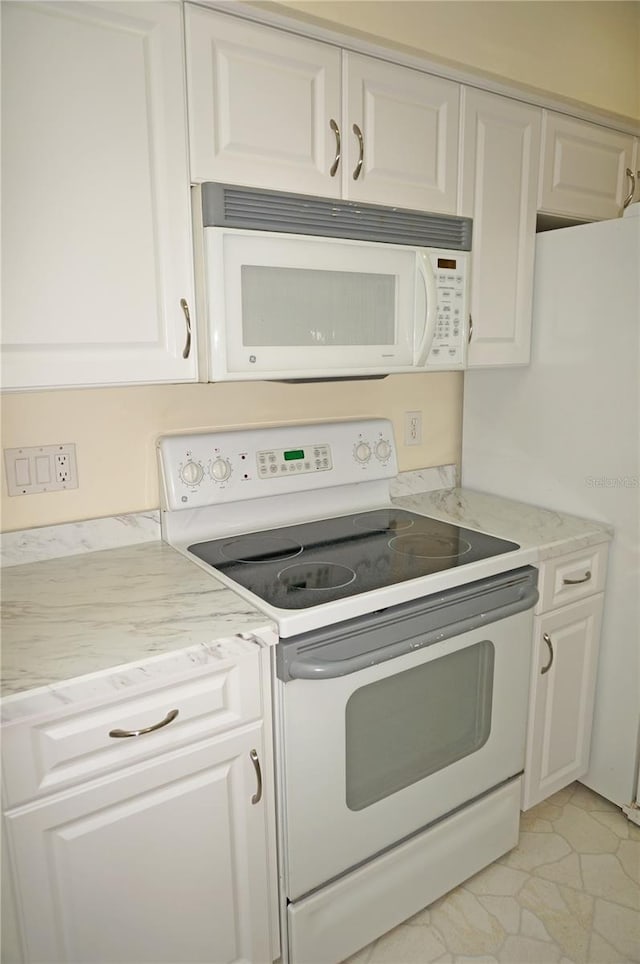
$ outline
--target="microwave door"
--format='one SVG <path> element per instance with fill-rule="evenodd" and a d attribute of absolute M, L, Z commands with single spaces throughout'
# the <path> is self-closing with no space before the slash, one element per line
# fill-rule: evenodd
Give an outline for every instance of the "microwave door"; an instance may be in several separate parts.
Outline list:
<path fill-rule="evenodd" d="M 416 249 L 394 244 L 207 228 L 205 236 L 212 379 L 339 377 L 414 370 L 416 351 Z M 421 319 L 417 326 L 424 335 Z"/>
<path fill-rule="evenodd" d="M 416 254 L 416 301 L 415 320 L 416 330 L 415 335 L 414 364 L 415 368 L 423 368 L 426 363 L 435 333 L 437 314 L 437 289 L 436 280 L 432 264 L 426 251 L 418 250 Z M 421 335 L 418 342 L 418 328 L 423 319 L 423 326 Z"/>

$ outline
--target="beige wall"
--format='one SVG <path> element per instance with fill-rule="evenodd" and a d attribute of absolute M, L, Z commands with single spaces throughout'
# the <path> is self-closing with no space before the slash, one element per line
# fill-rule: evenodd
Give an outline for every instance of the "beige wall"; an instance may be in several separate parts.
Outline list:
<path fill-rule="evenodd" d="M 66 442 L 77 444 L 79 489 L 9 498 L 4 475 L 2 485 L 2 531 L 6 531 L 142 510 L 158 506 L 157 471 L 154 448 L 156 437 L 164 432 L 207 430 L 244 425 L 365 416 L 384 416 L 394 420 L 402 469 L 457 462 L 460 445 L 462 375 L 453 373 L 396 375 L 380 380 L 306 384 L 273 383 L 160 386 L 26 393 L 4 396 L 2 408 L 3 448 Z M 407 448 L 402 445 L 404 411 L 423 411 L 423 445 Z"/>
<path fill-rule="evenodd" d="M 276 6 L 284 13 L 308 16 L 331 27 L 386 40 L 437 59 L 476 69 L 545 92 L 628 117 L 640 119 L 640 2 L 557 0 L 530 1 L 458 0 L 284 0 Z"/>
<path fill-rule="evenodd" d="M 3 531 L 154 508 L 158 503 L 154 440 L 162 432 L 225 427 L 243 424 L 373 415 L 392 417 L 401 442 L 403 411 L 421 409 L 424 417 L 424 443 L 420 446 L 400 449 L 401 468 L 406 469 L 458 461 L 460 443 L 462 378 L 458 374 L 394 376 L 382 381 L 321 385 L 284 385 L 274 384 L 167 386 L 27 393 L 4 396 L 2 415 L 2 448 L 62 442 L 76 442 L 81 488 L 72 491 L 9 498 L 2 471 L 2 527 Z M 570 98 L 624 115 L 640 116 L 640 4 L 611 2 L 457 2 L 386 0 L 341 0 L 276 4 L 281 13 L 286 6 L 323 19 L 327 25 L 359 31 Z"/>

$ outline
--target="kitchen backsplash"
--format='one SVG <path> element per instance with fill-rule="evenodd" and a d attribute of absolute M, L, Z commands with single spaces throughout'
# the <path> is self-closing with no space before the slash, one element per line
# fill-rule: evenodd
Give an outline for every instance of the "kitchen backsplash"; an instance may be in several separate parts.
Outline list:
<path fill-rule="evenodd" d="M 148 511 L 4 533 L 0 553 L 0 566 L 7 567 L 100 550 L 160 540 L 160 510 Z M 423 469 L 401 472 L 391 484 L 391 497 L 400 497 L 426 491 L 451 488 L 458 483 L 456 466 L 452 464 Z"/>

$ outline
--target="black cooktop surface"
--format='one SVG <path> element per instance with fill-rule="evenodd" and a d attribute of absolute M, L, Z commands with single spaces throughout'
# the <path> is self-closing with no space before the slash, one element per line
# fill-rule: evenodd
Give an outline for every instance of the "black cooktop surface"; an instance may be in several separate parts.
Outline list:
<path fill-rule="evenodd" d="M 193 544 L 188 551 L 271 605 L 283 609 L 302 609 L 468 564 L 521 548 L 515 543 L 400 509 L 388 508 Z"/>

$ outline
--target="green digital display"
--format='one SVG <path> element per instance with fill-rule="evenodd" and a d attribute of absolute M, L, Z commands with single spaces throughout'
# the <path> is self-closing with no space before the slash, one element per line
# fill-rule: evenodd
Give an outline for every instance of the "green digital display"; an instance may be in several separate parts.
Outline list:
<path fill-rule="evenodd" d="M 284 451 L 283 456 L 285 461 L 290 461 L 304 459 L 304 450 L 291 450 L 289 451 Z"/>

